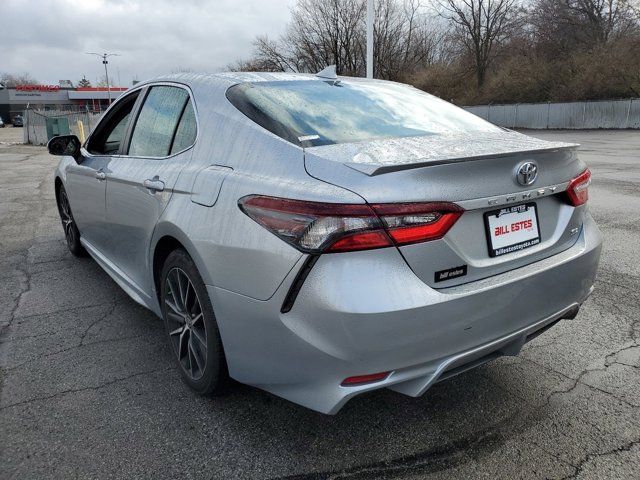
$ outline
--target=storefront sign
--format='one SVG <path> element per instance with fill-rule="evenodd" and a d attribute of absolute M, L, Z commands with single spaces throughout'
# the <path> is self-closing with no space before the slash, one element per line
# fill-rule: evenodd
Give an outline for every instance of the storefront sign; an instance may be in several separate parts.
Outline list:
<path fill-rule="evenodd" d="M 17 85 L 15 89 L 18 91 L 27 91 L 31 92 L 35 91 L 42 92 L 56 92 L 60 90 L 60 85 Z"/>
<path fill-rule="evenodd" d="M 40 85 L 34 86 L 39 88 L 24 88 L 29 86 L 23 85 L 8 89 L 9 103 L 23 103 L 25 104 L 30 102 L 49 103 L 69 103 L 68 90 L 61 90 L 59 87 L 50 89 L 42 89 Z"/>

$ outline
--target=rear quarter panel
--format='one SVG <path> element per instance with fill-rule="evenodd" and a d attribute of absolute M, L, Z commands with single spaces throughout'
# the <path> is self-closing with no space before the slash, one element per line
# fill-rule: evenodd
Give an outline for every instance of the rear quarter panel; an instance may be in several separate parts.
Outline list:
<path fill-rule="evenodd" d="M 165 231 L 176 230 L 188 240 L 205 283 L 261 300 L 270 298 L 301 256 L 300 252 L 275 236 L 244 214 L 238 207 L 238 200 L 247 195 L 257 194 L 318 201 L 363 203 L 362 198 L 344 189 L 310 177 L 304 169 L 303 150 L 281 139 L 253 123 L 233 107 L 224 96 L 225 87 L 211 92 L 193 88 L 200 127 L 200 131 L 191 162 L 181 173 L 172 198 L 158 225 L 154 243 L 158 241 Z M 195 202 L 192 194 L 198 173 L 213 165 L 226 167 L 224 182 L 212 182 L 211 188 L 221 188 L 214 206 L 206 206 Z"/>

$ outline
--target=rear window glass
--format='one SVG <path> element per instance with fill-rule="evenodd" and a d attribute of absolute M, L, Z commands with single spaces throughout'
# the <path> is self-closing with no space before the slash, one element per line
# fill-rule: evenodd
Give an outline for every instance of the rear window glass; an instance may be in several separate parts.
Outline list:
<path fill-rule="evenodd" d="M 353 81 L 326 81 L 302 80 L 290 81 L 243 83 L 227 89 L 227 97 L 232 104 L 253 121 L 275 134 L 293 143 L 304 147 L 363 141 L 382 138 L 433 135 L 438 134 L 499 131 L 499 128 L 449 103 L 411 87 L 392 83 L 369 83 Z"/>

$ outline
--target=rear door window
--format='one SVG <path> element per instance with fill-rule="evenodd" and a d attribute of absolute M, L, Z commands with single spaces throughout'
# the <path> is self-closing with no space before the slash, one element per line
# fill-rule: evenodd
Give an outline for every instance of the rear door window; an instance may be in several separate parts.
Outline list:
<path fill-rule="evenodd" d="M 186 107 L 190 104 L 189 94 L 183 88 L 168 86 L 155 86 L 150 89 L 138 116 L 130 141 L 128 155 L 142 157 L 165 157 L 175 150 L 172 147 L 174 140 L 177 136 L 179 129 L 181 133 L 180 142 L 186 141 L 182 132 L 178 127 Z"/>
<path fill-rule="evenodd" d="M 197 132 L 197 126 L 195 114 L 191 101 L 188 101 L 181 116 L 176 132 L 170 153 L 174 154 L 182 151 L 194 144 Z"/>

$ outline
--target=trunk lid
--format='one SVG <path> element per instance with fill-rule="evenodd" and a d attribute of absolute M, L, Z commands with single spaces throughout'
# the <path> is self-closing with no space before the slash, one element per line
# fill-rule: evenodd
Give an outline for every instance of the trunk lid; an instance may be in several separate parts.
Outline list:
<path fill-rule="evenodd" d="M 423 202 L 438 201 L 453 202 L 464 208 L 465 212 L 443 239 L 399 247 L 400 251 L 415 274 L 433 288 L 443 288 L 489 277 L 542 259 L 568 248 L 576 242 L 582 222 L 584 207 L 573 207 L 565 201 L 563 193 L 569 181 L 587 168 L 576 156 L 577 145 L 543 141 L 511 131 L 493 133 L 442 135 L 389 139 L 347 144 L 339 144 L 305 149 L 305 166 L 310 176 L 353 191 L 369 203 Z M 484 215 L 501 209 L 524 205 L 519 215 L 529 215 L 539 225 L 539 241 L 524 249 L 492 256 L 492 252 L 497 246 L 498 239 L 490 240 L 488 232 L 496 227 Z M 538 173 L 536 181 L 526 187 L 518 183 L 516 174 L 520 166 L 527 162 L 535 163 Z M 491 215 L 494 223 L 496 218 L 509 219 Z"/>

